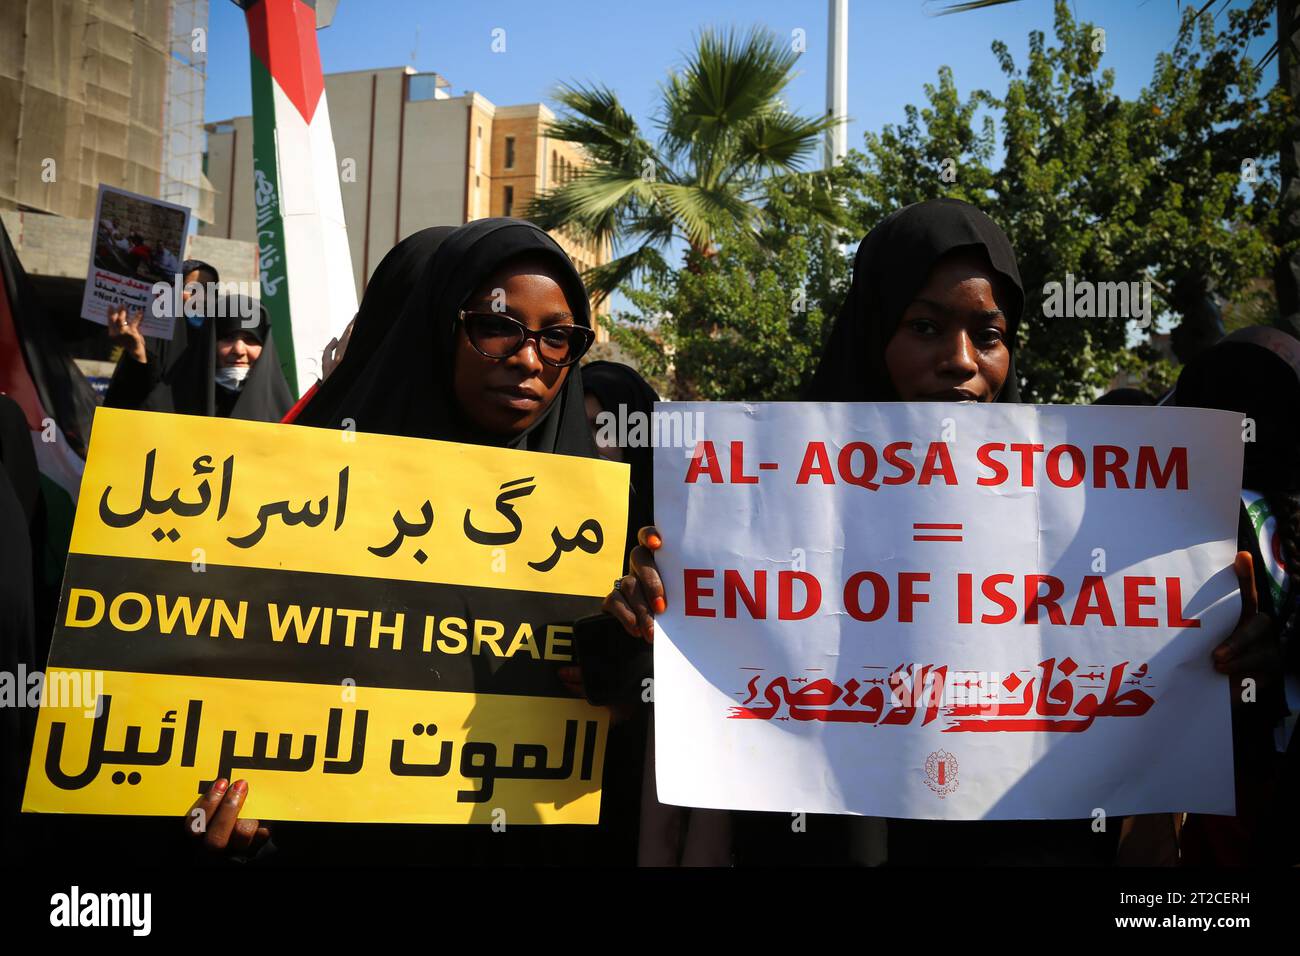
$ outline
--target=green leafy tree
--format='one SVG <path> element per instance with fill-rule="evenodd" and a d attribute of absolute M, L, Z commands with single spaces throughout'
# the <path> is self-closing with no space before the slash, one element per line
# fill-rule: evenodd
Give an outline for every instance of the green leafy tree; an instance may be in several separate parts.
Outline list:
<path fill-rule="evenodd" d="M 823 180 L 819 173 L 798 174 L 801 165 L 821 144 L 823 135 L 836 121 L 826 117 L 803 117 L 787 109 L 781 96 L 793 77 L 798 54 L 766 30 L 754 29 L 744 35 L 703 31 L 683 66 L 671 73 L 661 89 L 656 118 L 658 140 L 647 138 L 613 91 L 603 86 L 562 85 L 556 96 L 562 112 L 547 134 L 585 147 L 592 163 L 570 180 L 536 197 L 525 214 L 546 229 L 568 228 L 600 241 L 610 241 L 619 255 L 583 276 L 598 299 L 637 279 L 669 269 L 664 254 L 685 243 L 687 264 L 696 269 L 715 253 L 719 236 L 739 230 L 762 232 L 765 220 L 764 200 L 769 179 L 804 179 L 810 184 L 809 207 L 830 223 L 839 220 L 842 211 L 816 185 Z"/>
<path fill-rule="evenodd" d="M 866 136 L 864 153 L 849 157 L 858 183 L 851 206 L 863 232 L 902 204 L 949 195 L 978 204 L 1006 229 L 1017 252 L 1027 297 L 1017 361 L 1026 400 L 1052 403 L 1088 400 L 1121 369 L 1140 374 L 1152 389 L 1167 385 L 1174 369 L 1157 358 L 1147 330 L 1136 329 L 1123 317 L 1049 318 L 1044 312 L 1045 285 L 1073 276 L 1093 282 L 1152 282 L 1155 315 L 1194 315 L 1211 308 L 1210 294 L 1231 300 L 1267 271 L 1276 256 L 1276 152 L 1285 128 L 1284 97 L 1259 90 L 1258 72 L 1244 52 L 1251 39 L 1268 29 L 1269 4 L 1262 0 L 1229 14 L 1227 29 L 1218 32 L 1211 18 L 1185 13 L 1174 50 L 1157 58 L 1151 84 L 1133 101 L 1115 94 L 1113 72 L 1101 68 L 1105 48 L 1091 24 L 1075 22 L 1064 0 L 1057 0 L 1053 45 L 1037 30 L 1030 34 L 1028 62 L 1020 70 L 1001 41 L 992 46 L 1008 84 L 1000 97 L 979 89 L 963 100 L 947 67 L 925 91 L 927 106 L 907 109 L 903 123 Z M 1000 124 L 1004 154 L 1000 169 L 991 169 L 995 122 Z M 1251 182 L 1243 181 L 1243 161 L 1253 157 Z"/>
<path fill-rule="evenodd" d="M 1277 116 L 1290 117 L 1279 145 L 1280 184 L 1277 216 L 1274 226 L 1276 255 L 1273 272 L 1274 286 L 1272 295 L 1257 286 L 1244 301 L 1232 303 L 1236 315 L 1227 319 L 1227 325 L 1275 323 L 1300 337 L 1300 0 L 1275 0 L 1274 4 L 1257 2 L 1252 8 L 1252 19 L 1258 20 L 1257 13 L 1272 6 L 1276 9 L 1276 32 L 1273 42 L 1259 59 L 1255 69 L 1260 73 L 1276 58 L 1279 66 L 1278 86 L 1274 96 Z M 1003 5 L 1022 0 L 959 0 L 939 12 L 944 15 Z M 1194 10 L 1177 0 L 1178 8 L 1183 11 L 1183 26 L 1189 16 L 1204 17 L 1218 3 L 1220 13 L 1228 8 L 1229 0 L 1207 0 Z M 1185 284 L 1179 294 L 1185 302 L 1204 301 L 1205 289 Z M 1194 321 L 1191 331 L 1206 334 L 1206 329 L 1197 329 Z"/>
<path fill-rule="evenodd" d="M 852 236 L 827 225 L 808 198 L 809 184 L 786 181 L 769 183 L 765 192 L 765 227 L 757 233 L 737 227 L 718 234 L 712 255 L 691 250 L 684 268 L 652 273 L 644 284 L 627 292 L 633 310 L 611 325 L 612 336 L 664 396 L 679 399 L 722 400 L 796 400 L 819 359 L 829 327 L 847 290 L 852 265 L 844 247 Z M 831 196 L 848 174 L 839 168 L 827 175 Z"/>

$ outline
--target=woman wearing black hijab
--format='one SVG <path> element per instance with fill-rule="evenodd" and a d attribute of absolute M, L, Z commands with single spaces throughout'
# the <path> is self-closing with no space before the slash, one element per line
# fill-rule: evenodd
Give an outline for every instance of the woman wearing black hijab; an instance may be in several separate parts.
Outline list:
<path fill-rule="evenodd" d="M 104 406 L 278 423 L 294 402 L 279 362 L 266 309 L 249 297 L 234 295 L 221 297 L 204 296 L 204 313 L 191 328 L 189 317 L 185 317 L 187 343 L 167 369 L 159 375 L 156 359 L 148 355 L 143 362 L 136 353 L 122 355 L 104 400 Z M 256 315 L 256 324 L 245 324 Z"/>
<path fill-rule="evenodd" d="M 806 401 L 1019 401 L 1019 388 L 1012 358 L 1025 299 L 1013 249 L 1003 230 L 976 207 L 949 198 L 908 205 L 887 217 L 862 240 L 855 259 L 852 283 L 811 383 L 803 397 Z"/>
<path fill-rule="evenodd" d="M 852 285 L 804 399 L 828 402 L 918 401 L 1013 402 L 1019 400 L 1013 353 L 1025 299 L 1014 253 L 1003 230 L 973 205 L 941 198 L 908 206 L 883 219 L 861 242 L 855 258 Z M 1004 821 L 946 822 L 889 820 L 887 860 L 899 864 L 959 861 L 963 863 L 1092 862 L 1113 858 L 1114 841 L 1094 834 L 1086 821 Z M 737 862 L 848 863 L 851 817 L 818 816 L 808 819 L 806 832 L 792 835 L 788 814 L 735 813 Z M 663 610 L 665 597 L 651 554 L 660 544 L 657 529 L 644 528 L 631 560 L 636 570 L 606 602 L 606 610 L 620 619 L 630 634 L 653 635 L 652 610 Z"/>
<path fill-rule="evenodd" d="M 219 294 L 219 271 L 212 265 L 200 259 L 189 259 L 182 262 L 180 274 L 182 281 L 182 315 L 178 317 L 173 330 L 173 338 L 156 342 L 157 368 L 163 370 L 169 368 L 173 360 L 182 353 L 189 343 L 190 333 L 202 329 L 202 319 L 194 319 L 194 325 L 183 315 L 185 305 L 192 300 L 202 302 Z"/>
<path fill-rule="evenodd" d="M 852 285 L 805 399 L 816 401 L 1018 401 L 1018 382 L 1014 367 L 1016 336 L 1024 307 L 1024 294 L 1013 249 L 1003 230 L 979 209 L 957 200 L 940 199 L 904 207 L 883 220 L 861 243 L 855 261 Z M 954 859 L 966 864 L 1103 862 L 1114 856 L 1114 842 L 1094 834 L 1086 821 L 1001 821 L 945 822 L 888 820 L 886 861 L 906 866 Z M 852 826 L 843 819 L 823 823 L 823 832 Z"/>
<path fill-rule="evenodd" d="M 1002 229 L 976 208 L 957 200 L 941 199 L 911 205 L 890 215 L 869 233 L 858 249 L 851 288 L 805 399 L 817 401 L 1018 401 L 1013 347 L 1025 300 L 1014 253 Z M 1098 835 L 1089 821 L 933 821 L 889 820 L 887 860 L 892 864 L 1102 864 L 1114 861 L 1119 827 Z M 642 528 L 630 561 L 635 570 L 605 602 L 606 611 L 617 617 L 629 633 L 653 638 L 653 616 L 666 606 L 662 582 L 654 568 L 653 553 L 662 543 L 656 528 Z M 1214 651 L 1215 666 L 1227 668 L 1226 658 L 1248 641 L 1253 629 L 1249 556 L 1239 555 L 1233 569 L 1242 583 L 1244 613 L 1235 631 Z M 810 821 L 807 834 L 789 844 L 791 862 L 833 862 L 839 859 L 825 841 L 808 840 L 814 828 Z M 760 860 L 771 861 L 774 855 L 759 844 Z M 837 824 L 829 821 L 821 829 L 834 838 Z M 760 842 L 740 836 L 737 844 Z"/>
<path fill-rule="evenodd" d="M 359 352 L 355 338 L 340 366 L 296 420 L 299 425 L 350 427 L 366 432 L 498 446 L 592 458 L 599 457 L 585 414 L 582 380 L 576 363 L 594 338 L 585 287 L 567 255 L 543 230 L 519 219 L 489 219 L 472 222 L 447 235 L 429 257 L 395 321 L 381 338 L 364 332 Z M 222 792 L 213 791 L 200 802 L 211 823 L 202 840 L 211 850 L 253 852 L 274 840 L 269 859 L 287 863 L 392 862 L 444 864 L 587 862 L 600 856 L 603 826 L 513 826 L 498 834 L 483 826 L 275 823 L 273 835 L 257 821 L 236 820 L 246 790 L 234 784 Z"/>
<path fill-rule="evenodd" d="M 808 401 L 1019 401 L 1018 382 L 1014 367 L 1014 346 L 1025 299 L 1013 250 L 1003 230 L 975 207 L 951 198 L 912 204 L 888 216 L 864 238 L 856 254 L 851 286 L 804 399 Z M 662 613 L 667 601 L 652 556 L 662 542 L 657 528 L 644 527 L 638 534 L 638 545 L 630 555 L 632 570 L 606 600 L 605 611 L 618 619 L 628 633 L 652 640 L 654 613 Z"/>
<path fill-rule="evenodd" d="M 214 266 L 202 260 L 192 259 L 185 261 L 176 277 L 181 283 L 181 313 L 175 320 L 171 340 L 144 336 L 142 329 L 143 311 L 128 314 L 124 306 L 108 310 L 107 329 L 110 339 L 122 349 L 121 362 L 131 358 L 142 367 L 127 366 L 113 374 L 117 384 L 109 383 L 119 404 L 109 407 L 130 407 L 130 402 L 139 402 L 160 382 L 164 374 L 187 348 L 192 332 L 205 331 L 203 314 L 185 315 L 186 311 L 204 313 L 203 302 L 214 301 L 218 294 L 219 272 Z"/>
<path fill-rule="evenodd" d="M 594 338 L 585 289 L 568 256 L 544 231 L 523 220 L 496 218 L 475 221 L 455 230 L 437 245 L 395 322 L 379 342 L 351 342 L 340 366 L 297 420 L 298 424 L 340 428 L 348 418 L 357 431 L 485 444 L 588 457 L 599 455 L 586 420 L 581 376 L 576 366 L 560 370 L 541 361 L 535 344 L 501 360 L 483 353 L 518 339 L 517 323 L 495 309 L 497 287 L 510 304 L 545 285 L 552 310 L 544 323 L 572 330 L 552 334 L 557 341 L 569 336 L 582 340 L 580 355 Z M 508 284 L 484 289 L 483 280 L 495 276 Z M 547 277 L 523 267 L 545 262 Z"/>
<path fill-rule="evenodd" d="M 1195 865 L 1295 864 L 1300 861 L 1300 822 L 1295 815 L 1300 787 L 1300 735 L 1281 721 L 1300 705 L 1294 690 L 1300 682 L 1300 342 L 1275 328 L 1247 327 L 1231 334 L 1187 364 L 1178 379 L 1172 403 L 1184 407 L 1216 408 L 1239 412 L 1251 433 L 1245 442 L 1238 549 L 1249 554 L 1258 613 L 1246 628 L 1215 651 L 1215 668 L 1232 676 L 1234 689 L 1249 675 L 1259 687 L 1257 702 L 1242 704 L 1240 692 L 1232 695 L 1237 816 L 1188 815 L 1180 835 L 1183 862 Z"/>

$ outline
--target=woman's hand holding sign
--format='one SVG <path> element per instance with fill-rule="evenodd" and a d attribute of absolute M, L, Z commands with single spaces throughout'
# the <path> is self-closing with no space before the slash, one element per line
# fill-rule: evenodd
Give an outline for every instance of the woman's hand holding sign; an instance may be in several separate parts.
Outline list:
<path fill-rule="evenodd" d="M 1212 657 L 1215 670 L 1233 677 L 1233 705 L 1243 702 L 1242 683 L 1248 679 L 1266 685 L 1270 694 L 1279 687 L 1282 674 L 1282 658 L 1276 623 L 1272 617 L 1260 612 L 1252 555 L 1249 551 L 1242 551 L 1237 554 L 1232 568 L 1238 579 L 1242 601 L 1240 618 L 1232 633 L 1214 649 Z"/>
<path fill-rule="evenodd" d="M 128 316 L 128 311 L 124 305 L 108 308 L 107 327 L 111 341 L 123 348 L 126 354 L 136 361 L 143 364 L 147 361 L 145 342 L 141 327 L 144 315 L 142 310 L 136 310 Z"/>
<path fill-rule="evenodd" d="M 661 614 L 667 608 L 663 585 L 655 563 L 654 554 L 663 544 L 657 528 L 648 525 L 638 531 L 638 546 L 632 550 L 629 559 L 632 572 L 622 578 L 604 601 L 604 611 L 619 621 L 629 635 L 652 642 L 654 635 L 654 615 Z"/>
<path fill-rule="evenodd" d="M 209 854 L 221 856 L 253 856 L 270 840 L 270 830 L 255 820 L 241 820 L 238 815 L 248 795 L 248 783 L 239 779 L 231 785 L 224 779 L 218 779 L 204 796 L 195 802 L 185 819 L 187 833 Z"/>

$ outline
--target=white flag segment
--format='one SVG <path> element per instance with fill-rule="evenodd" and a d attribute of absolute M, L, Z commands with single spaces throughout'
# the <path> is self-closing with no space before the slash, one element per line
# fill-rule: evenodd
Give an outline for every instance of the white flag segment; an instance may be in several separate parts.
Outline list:
<path fill-rule="evenodd" d="M 275 102 L 277 156 L 294 353 L 300 393 L 321 377 L 321 353 L 331 338 L 340 335 L 357 310 L 357 300 L 340 191 L 337 161 L 324 92 L 308 125 L 276 81 L 272 83 Z"/>
<path fill-rule="evenodd" d="M 664 803 L 715 808 L 843 813 L 922 819 L 1068 819 L 1167 811 L 1234 812 L 1229 685 L 1209 658 L 1240 617 L 1235 558 L 1242 453 L 1239 414 L 1207 410 L 880 403 L 857 405 L 683 403 L 672 410 L 704 417 L 694 460 L 677 449 L 655 450 L 656 521 L 665 542 L 657 557 L 669 604 L 655 628 L 657 794 Z M 876 456 L 875 473 L 866 478 L 866 444 Z M 1002 465 L 1003 476 L 981 462 L 981 455 Z M 809 601 L 809 581 L 820 590 L 820 601 Z"/>

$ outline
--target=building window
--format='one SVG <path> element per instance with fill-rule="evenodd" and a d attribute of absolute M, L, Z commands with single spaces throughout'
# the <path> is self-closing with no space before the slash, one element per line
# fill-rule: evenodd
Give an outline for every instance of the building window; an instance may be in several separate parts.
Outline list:
<path fill-rule="evenodd" d="M 510 218 L 513 214 L 514 196 L 514 187 L 508 185 L 504 187 L 504 196 L 503 215 Z"/>
<path fill-rule="evenodd" d="M 552 185 L 559 185 L 559 163 L 557 151 L 553 151 L 552 155 L 551 172 Z"/>
<path fill-rule="evenodd" d="M 407 100 L 411 102 L 418 102 L 445 98 L 446 94 L 441 93 L 441 88 L 447 85 L 441 76 L 435 73 L 407 75 Z"/>
<path fill-rule="evenodd" d="M 475 147 L 475 156 L 474 167 L 477 173 L 482 167 L 482 126 L 477 126 L 477 133 Z"/>
<path fill-rule="evenodd" d="M 511 136 L 506 136 L 504 142 L 505 148 L 504 169 L 513 169 L 515 165 L 515 137 Z"/>

